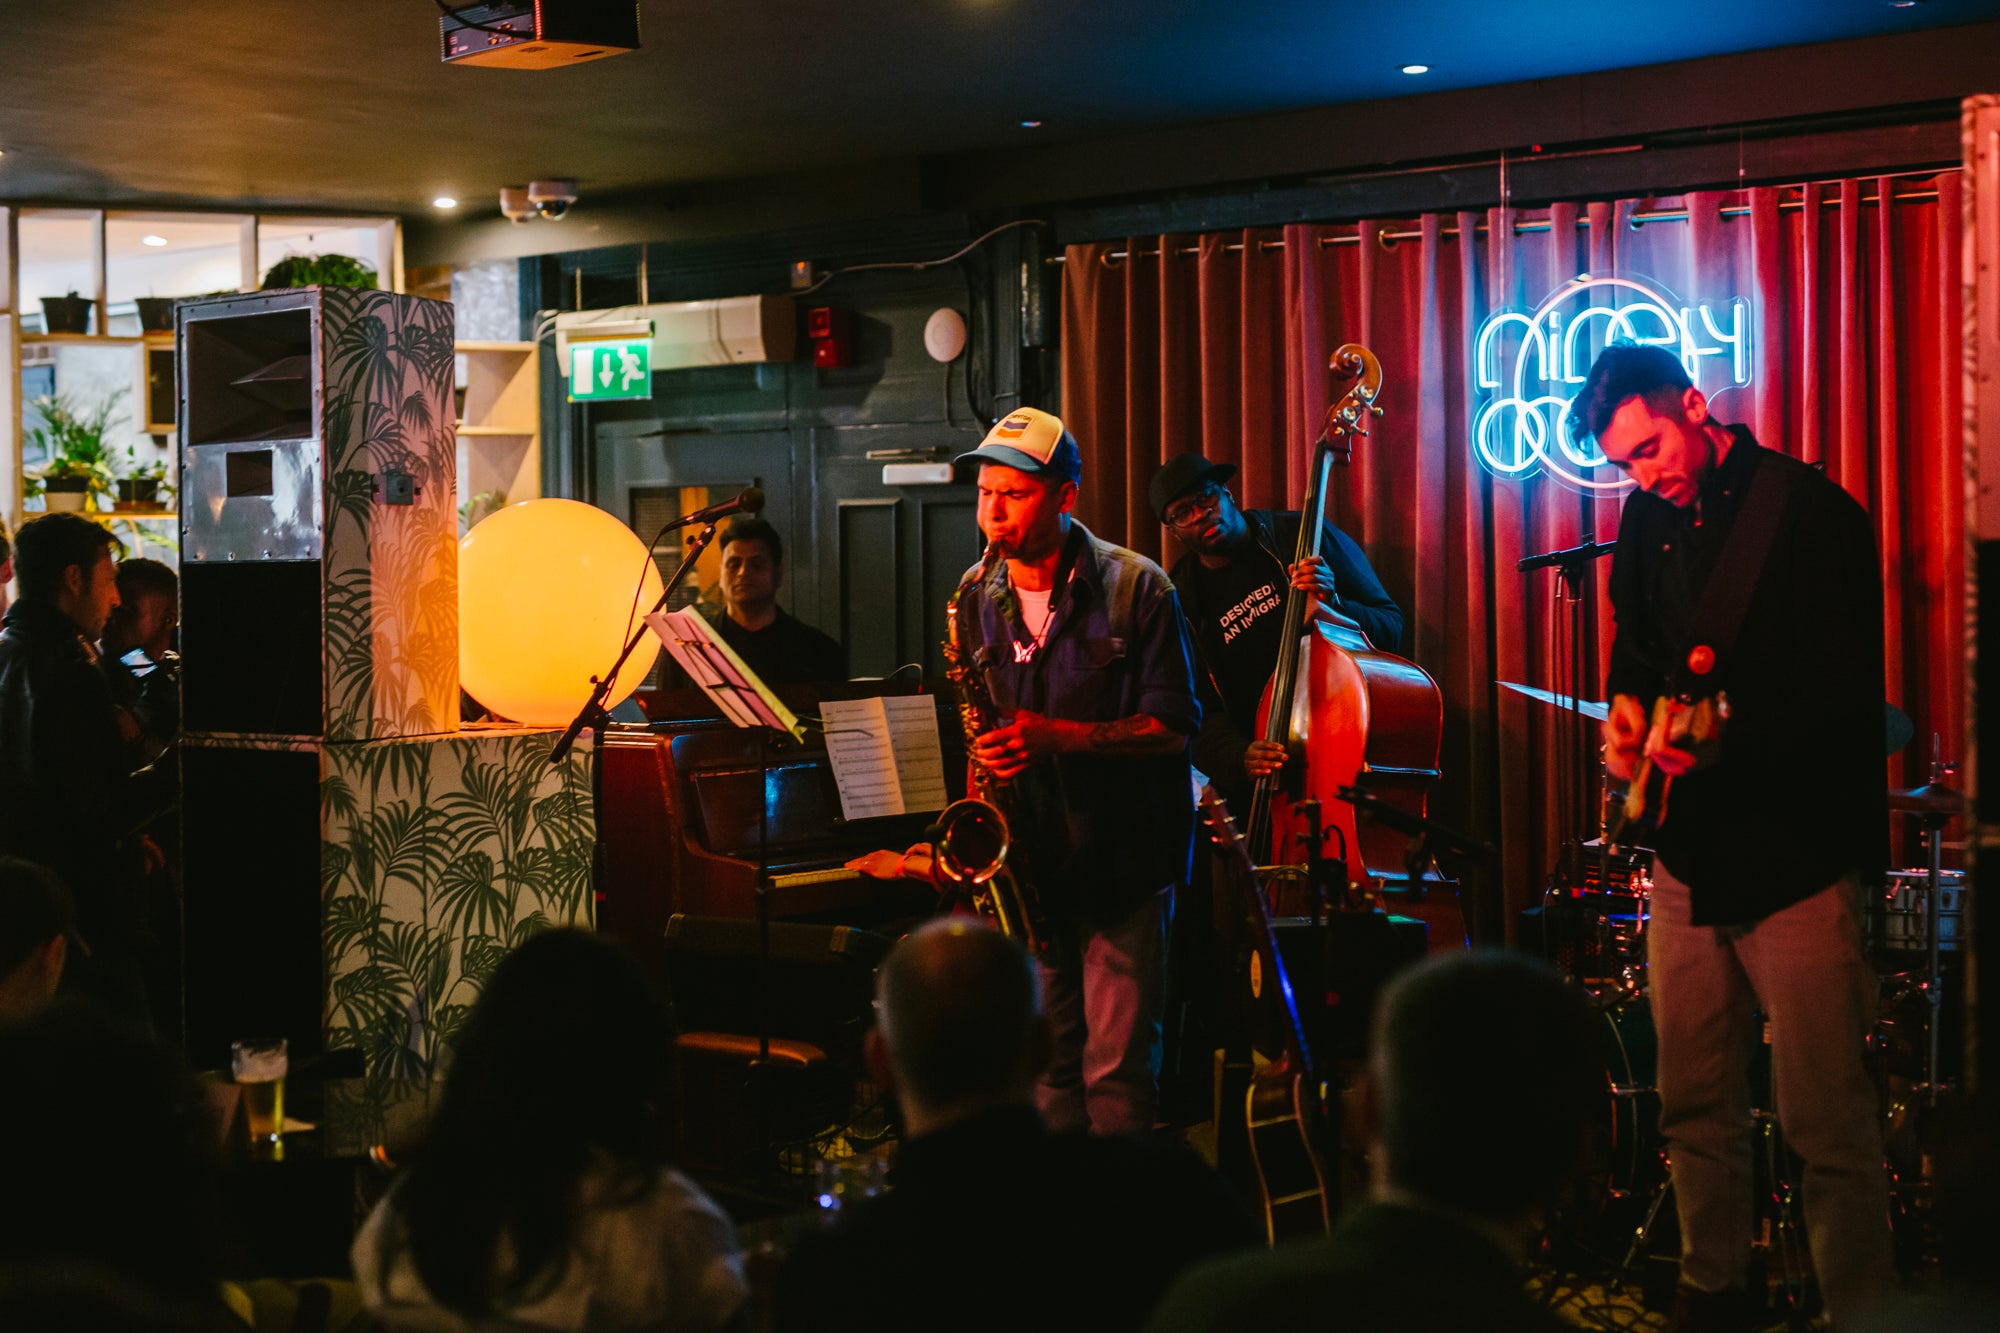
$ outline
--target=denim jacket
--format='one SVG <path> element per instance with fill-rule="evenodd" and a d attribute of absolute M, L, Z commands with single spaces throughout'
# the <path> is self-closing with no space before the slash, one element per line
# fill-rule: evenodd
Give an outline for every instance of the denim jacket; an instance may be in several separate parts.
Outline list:
<path fill-rule="evenodd" d="M 1144 713 L 1186 737 L 1200 725 L 1184 622 L 1173 586 L 1157 564 L 1136 553 L 1100 540 L 1072 520 L 1058 572 L 1045 641 L 1038 647 L 1022 621 L 1004 561 L 967 596 L 961 615 L 961 634 L 1003 718 L 1023 708 L 1066 720 L 1104 723 Z M 1107 925 L 1140 906 L 1159 889 L 1186 881 L 1191 863 L 1194 815 L 1187 748 L 1165 756 L 1054 755 L 1039 759 L 1013 783 L 1028 830 L 1016 830 L 1052 916 Z"/>

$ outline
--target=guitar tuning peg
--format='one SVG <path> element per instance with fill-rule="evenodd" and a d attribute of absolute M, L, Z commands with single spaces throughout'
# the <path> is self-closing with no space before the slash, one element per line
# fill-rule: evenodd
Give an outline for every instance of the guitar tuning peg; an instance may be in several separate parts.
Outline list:
<path fill-rule="evenodd" d="M 1379 406 L 1370 403 L 1370 410 L 1372 414 L 1379 417 L 1383 414 L 1383 409 Z"/>

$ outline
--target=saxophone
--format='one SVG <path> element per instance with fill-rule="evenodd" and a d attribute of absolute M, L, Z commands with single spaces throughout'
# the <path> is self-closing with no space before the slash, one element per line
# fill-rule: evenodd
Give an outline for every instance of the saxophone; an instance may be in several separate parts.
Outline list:
<path fill-rule="evenodd" d="M 939 817 L 934 856 L 942 877 L 968 895 L 974 907 L 1033 955 L 1042 957 L 1051 941 L 1037 891 L 1024 866 L 1019 876 L 1007 861 L 1015 840 L 1012 826 L 1023 814 L 1010 783 L 997 779 L 973 757 L 973 740 L 1001 725 L 999 714 L 984 681 L 962 645 L 959 624 L 960 606 L 969 592 L 987 578 L 1003 556 L 1000 546 L 988 543 L 981 563 L 966 574 L 946 606 L 947 635 L 942 647 L 947 678 L 954 688 L 971 771 L 969 796 L 949 806 Z"/>

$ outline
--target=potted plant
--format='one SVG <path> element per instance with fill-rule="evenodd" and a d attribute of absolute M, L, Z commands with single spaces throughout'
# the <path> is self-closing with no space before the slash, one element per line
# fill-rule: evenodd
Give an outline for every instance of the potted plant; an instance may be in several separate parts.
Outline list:
<path fill-rule="evenodd" d="M 26 473 L 26 494 L 44 494 L 51 510 L 85 511 L 93 508 L 92 498 L 114 499 L 114 478 L 105 437 L 119 402 L 127 390 L 119 389 L 94 408 L 82 409 L 66 394 L 40 397 L 33 403 L 40 420 L 25 431 L 25 444 L 41 453 L 46 462 Z"/>
<path fill-rule="evenodd" d="M 114 507 L 121 510 L 159 507 L 174 489 L 167 477 L 167 464 L 164 458 L 156 458 L 142 463 L 137 459 L 136 446 L 128 446 L 123 474 L 117 480 L 117 497 Z"/>
<path fill-rule="evenodd" d="M 52 334 L 62 333 L 73 334 L 87 333 L 94 301 L 80 296 L 73 288 L 66 296 L 41 298 L 46 332 Z"/>
<path fill-rule="evenodd" d="M 272 290 L 313 285 L 374 288 L 378 285 L 376 271 L 364 263 L 345 254 L 304 256 L 290 254 L 276 262 L 264 275 L 262 290 Z"/>
<path fill-rule="evenodd" d="M 177 303 L 177 298 L 149 297 L 135 298 L 135 304 L 142 331 L 153 332 L 171 332 L 174 327 L 174 310 Z"/>

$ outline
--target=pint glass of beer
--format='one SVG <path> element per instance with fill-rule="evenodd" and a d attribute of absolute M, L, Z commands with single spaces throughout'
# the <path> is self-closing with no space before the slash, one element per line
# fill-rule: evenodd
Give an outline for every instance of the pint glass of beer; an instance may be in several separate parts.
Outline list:
<path fill-rule="evenodd" d="M 282 1038 L 237 1041 L 232 1044 L 232 1071 L 235 1082 L 240 1086 L 252 1145 L 261 1148 L 281 1144 L 284 1119 L 284 1089 L 288 1066 L 287 1041 Z"/>

